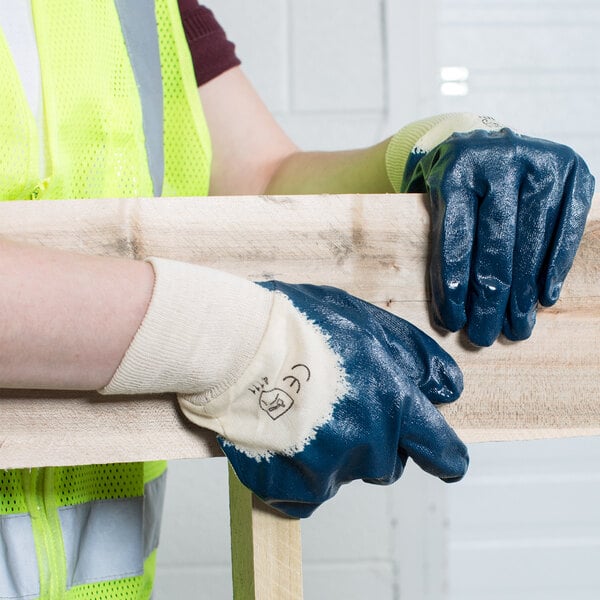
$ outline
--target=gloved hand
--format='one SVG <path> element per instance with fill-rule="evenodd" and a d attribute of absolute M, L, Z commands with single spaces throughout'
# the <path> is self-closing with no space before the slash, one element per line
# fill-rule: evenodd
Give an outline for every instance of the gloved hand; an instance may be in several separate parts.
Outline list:
<path fill-rule="evenodd" d="M 184 414 L 195 423 L 219 433 L 219 442 L 241 481 L 265 501 L 290 516 L 307 517 L 322 503 L 333 496 L 342 484 L 360 478 L 372 483 L 389 484 L 398 479 L 409 456 L 428 472 L 449 482 L 462 478 L 468 466 L 467 450 L 432 403 L 451 402 L 462 392 L 462 374 L 450 356 L 420 330 L 385 311 L 335 288 L 270 282 L 257 285 L 206 268 L 150 258 L 156 275 L 153 297 L 146 316 L 120 366 L 104 393 L 131 393 L 176 391 Z M 252 329 L 236 340 L 243 353 L 242 359 L 227 339 L 241 333 L 239 322 Z M 236 298 L 236 285 L 245 309 L 233 311 L 230 299 Z M 207 374 L 207 363 L 219 356 L 224 365 Z M 218 298 L 224 298 L 226 312 L 218 308 Z M 253 349 L 244 339 L 252 339 Z"/>
<path fill-rule="evenodd" d="M 535 323 L 538 302 L 545 306 L 553 305 L 557 300 L 582 236 L 594 189 L 594 180 L 582 158 L 566 146 L 517 134 L 488 117 L 465 114 L 449 114 L 411 124 L 392 139 L 386 158 L 388 173 L 397 192 L 428 192 L 430 196 L 432 244 L 430 270 L 433 319 L 439 325 L 455 332 L 465 326 L 468 336 L 476 345 L 487 346 L 493 343 L 501 331 L 511 340 L 522 340 L 530 336 Z"/>

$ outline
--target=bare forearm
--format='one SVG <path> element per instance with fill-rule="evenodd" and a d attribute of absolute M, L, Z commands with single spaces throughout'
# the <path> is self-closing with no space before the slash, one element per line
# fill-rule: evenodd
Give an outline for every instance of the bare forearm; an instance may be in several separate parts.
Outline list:
<path fill-rule="evenodd" d="M 366 149 L 329 152 L 301 152 L 280 127 L 239 68 L 233 68 L 200 87 L 200 95 L 212 139 L 213 161 L 211 172 L 211 195 L 251 194 L 380 193 L 393 192 L 386 170 L 385 157 L 389 139 Z"/>
<path fill-rule="evenodd" d="M 393 191 L 386 172 L 385 157 L 388 140 L 368 148 L 346 151 L 324 152 L 296 152 L 283 161 L 267 186 L 266 193 L 273 194 L 360 193 L 387 193 Z"/>
<path fill-rule="evenodd" d="M 60 389 L 99 389 L 109 381 L 140 324 L 151 296 L 154 278 L 151 266 L 142 262 L 103 257 L 84 256 L 51 249 L 24 245 L 0 239 L 0 379 L 0 387 Z"/>

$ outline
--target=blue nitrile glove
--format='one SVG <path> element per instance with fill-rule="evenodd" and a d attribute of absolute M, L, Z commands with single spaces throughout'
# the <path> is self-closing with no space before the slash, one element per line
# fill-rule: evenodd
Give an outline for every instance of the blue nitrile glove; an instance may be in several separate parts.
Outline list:
<path fill-rule="evenodd" d="M 433 404 L 455 401 L 462 390 L 462 374 L 452 358 L 425 334 L 402 319 L 335 288 L 272 282 L 257 284 L 210 268 L 157 258 L 148 258 L 155 272 L 153 294 L 145 316 L 111 381 L 100 391 L 105 394 L 176 392 L 182 412 L 193 422 L 218 433 L 224 451 L 242 482 L 268 503 L 287 514 L 304 518 L 336 493 L 341 484 L 357 479 L 387 485 L 400 476 L 409 456 L 426 471 L 447 481 L 460 480 L 468 466 L 467 450 Z"/>
<path fill-rule="evenodd" d="M 594 189 L 594 180 L 582 158 L 567 146 L 517 134 L 487 117 L 455 113 L 416 123 L 397 134 L 388 148 L 387 164 L 391 182 L 399 192 L 426 192 L 430 193 L 432 243 L 430 273 L 433 317 L 437 324 L 454 331 L 465 326 L 470 339 L 481 347 L 492 344 L 501 331 L 511 340 L 522 340 L 530 336 L 535 323 L 537 304 L 549 306 L 556 302 L 582 236 Z"/>
<path fill-rule="evenodd" d="M 269 325 L 255 359 L 237 383 L 222 395 L 207 402 L 178 396 L 183 410 L 194 422 L 221 432 L 220 443 L 241 481 L 267 503 L 292 517 L 306 517 L 336 493 L 341 484 L 357 479 L 387 485 L 398 479 L 409 456 L 424 470 L 447 481 L 460 480 L 468 467 L 468 451 L 432 403 L 453 402 L 462 391 L 462 374 L 453 360 L 437 343 L 406 321 L 335 288 L 272 282 L 261 284 L 275 296 Z"/>

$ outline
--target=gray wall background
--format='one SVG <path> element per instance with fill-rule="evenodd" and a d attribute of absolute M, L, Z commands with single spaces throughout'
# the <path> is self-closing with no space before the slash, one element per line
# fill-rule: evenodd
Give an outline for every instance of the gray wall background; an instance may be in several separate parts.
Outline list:
<path fill-rule="evenodd" d="M 569 143 L 586 158 L 594 174 L 600 174 L 600 35 L 600 4 L 591 0 L 518 0 L 441 0 L 418 3 L 398 0 L 212 0 L 208 2 L 235 42 L 245 70 L 283 127 L 304 149 L 333 149 L 372 144 L 415 118 L 442 112 L 467 110 L 490 114 L 525 133 Z M 565 600 L 596 600 L 600 595 L 600 442 L 599 438 L 542 442 L 472 445 L 472 465 L 466 481 L 448 487 L 410 467 L 398 484 L 387 488 L 352 484 L 303 524 L 305 596 L 308 600 L 416 600 Z M 171 462 L 161 547 L 158 558 L 156 599 L 197 598 L 216 600 L 231 598 L 226 467 L 224 459 Z M 468 67 L 467 96 L 441 95 L 440 68 L 449 66 Z"/>

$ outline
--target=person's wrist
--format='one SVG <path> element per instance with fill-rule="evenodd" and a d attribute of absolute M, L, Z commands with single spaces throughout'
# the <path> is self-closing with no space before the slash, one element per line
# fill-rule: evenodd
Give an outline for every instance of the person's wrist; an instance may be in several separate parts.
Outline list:
<path fill-rule="evenodd" d="M 189 393 L 205 392 L 209 396 L 217 394 L 231 385 L 245 369 L 256 352 L 266 328 L 272 300 L 269 292 L 247 280 L 210 268 L 158 258 L 148 258 L 155 272 L 155 281 L 152 297 L 145 316 L 131 344 L 108 385 L 98 391 L 104 394 L 131 394 L 168 392 Z"/>

